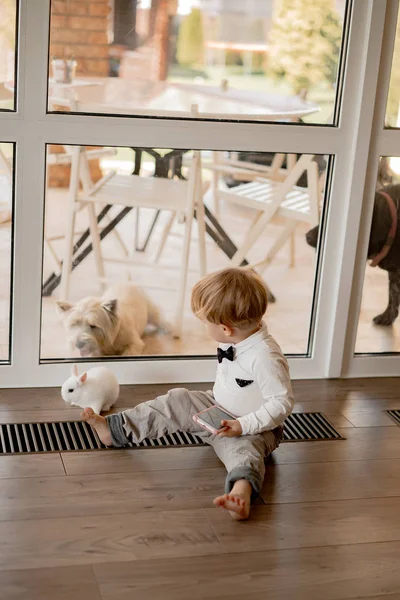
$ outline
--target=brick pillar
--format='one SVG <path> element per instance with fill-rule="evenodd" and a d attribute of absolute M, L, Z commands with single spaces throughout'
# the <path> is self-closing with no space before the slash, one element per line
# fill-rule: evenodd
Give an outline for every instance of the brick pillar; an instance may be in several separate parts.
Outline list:
<path fill-rule="evenodd" d="M 155 68 L 155 81 L 165 81 L 168 73 L 169 53 L 169 4 L 168 0 L 158 0 L 157 7 L 157 11 L 155 21 L 155 30 L 152 45 L 155 50 L 156 55 Z"/>
<path fill-rule="evenodd" d="M 108 18 L 110 11 L 110 0 L 51 0 L 50 58 L 60 58 L 73 56 L 77 63 L 77 75 L 107 77 L 109 72 Z M 48 183 L 50 187 L 67 187 L 69 183 L 70 171 L 70 165 L 50 165 Z M 102 176 L 98 159 L 89 162 L 92 179 L 97 182 Z M 50 152 L 63 152 L 62 146 L 51 146 Z"/>
<path fill-rule="evenodd" d="M 81 0 L 77 1 L 67 0 L 52 0 L 51 9 L 50 57 L 61 58 L 72 55 L 77 62 L 77 74 L 89 76 L 108 76 L 109 72 L 108 24 L 108 16 L 110 12 L 110 0 Z"/>

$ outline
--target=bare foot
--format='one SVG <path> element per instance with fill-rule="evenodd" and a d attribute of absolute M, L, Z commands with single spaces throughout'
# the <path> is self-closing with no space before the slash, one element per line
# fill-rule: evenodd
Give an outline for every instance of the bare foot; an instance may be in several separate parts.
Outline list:
<path fill-rule="evenodd" d="M 230 514 L 234 520 L 244 520 L 248 519 L 250 511 L 250 498 L 245 494 L 225 494 L 214 499 L 214 504 L 218 507 L 226 509 Z"/>
<path fill-rule="evenodd" d="M 105 418 L 95 413 L 92 408 L 85 408 L 81 415 L 82 419 L 94 428 L 98 435 L 102 443 L 107 446 L 113 446 L 111 435 Z"/>

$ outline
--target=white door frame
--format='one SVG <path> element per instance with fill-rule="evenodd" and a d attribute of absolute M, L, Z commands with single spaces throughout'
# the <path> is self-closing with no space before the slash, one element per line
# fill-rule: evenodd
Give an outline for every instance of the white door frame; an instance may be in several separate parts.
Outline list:
<path fill-rule="evenodd" d="M 341 377 L 397 376 L 400 372 L 400 354 L 380 354 L 368 355 L 354 354 L 356 342 L 359 316 L 361 306 L 369 238 L 371 227 L 379 160 L 380 156 L 400 156 L 400 130 L 389 130 L 384 128 L 394 46 L 395 42 L 399 4 L 399 0 L 388 0 L 381 56 L 380 61 L 378 82 L 367 168 L 364 189 L 362 210 L 359 216 L 360 224 L 353 280 L 347 326 L 347 337 L 344 352 Z"/>
<path fill-rule="evenodd" d="M 15 215 L 12 341 L 11 365 L 0 365 L 0 387 L 11 387 L 60 385 L 69 373 L 70 365 L 64 361 L 41 364 L 39 359 L 45 176 L 45 143 L 65 144 L 191 148 L 195 149 L 265 151 L 335 155 L 335 160 L 325 237 L 326 242 L 320 270 L 312 357 L 289 359 L 293 378 L 337 377 L 341 375 L 345 348 L 347 319 L 355 263 L 364 185 L 366 179 L 372 127 L 377 120 L 374 109 L 384 31 L 386 7 L 393 11 L 393 0 L 354 0 L 339 127 L 255 123 L 205 122 L 100 116 L 46 114 L 49 22 L 49 0 L 21 0 L 20 21 L 17 113 L 0 113 L 0 142 L 16 142 Z M 108 361 L 122 383 L 211 381 L 215 372 L 215 359 L 155 358 L 151 360 L 135 359 Z M 379 139 L 388 137 L 388 131 Z"/>

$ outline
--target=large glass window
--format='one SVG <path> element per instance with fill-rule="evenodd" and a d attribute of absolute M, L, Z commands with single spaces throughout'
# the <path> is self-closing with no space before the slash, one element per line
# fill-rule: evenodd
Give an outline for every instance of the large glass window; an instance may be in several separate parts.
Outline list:
<path fill-rule="evenodd" d="M 15 104 L 15 71 L 16 49 L 16 26 L 17 4 L 16 0 L 1 0 L 0 5 L 0 110 L 14 110 Z"/>
<path fill-rule="evenodd" d="M 201 275 L 231 265 L 252 266 L 262 274 L 271 293 L 267 324 L 287 355 L 310 355 L 317 256 L 309 246 L 315 246 L 324 206 L 325 183 L 330 164 L 330 157 L 273 153 L 191 151 L 173 149 L 48 146 L 44 252 L 41 352 L 42 359 L 120 355 L 131 356 L 163 356 L 214 355 L 215 345 L 190 309 L 190 290 Z"/>
<path fill-rule="evenodd" d="M 0 363 L 9 361 L 10 356 L 11 302 L 11 281 L 12 247 L 13 193 L 13 169 L 14 149 L 13 144 L 7 143 L 0 143 Z"/>
<path fill-rule="evenodd" d="M 261 273 L 271 293 L 266 322 L 289 358 L 292 377 L 337 377 L 346 372 L 347 357 L 353 356 L 354 319 L 347 306 L 359 303 L 360 264 L 353 269 L 366 174 L 371 188 L 369 165 L 380 156 L 389 155 L 379 186 L 397 182 L 397 131 L 383 131 L 382 99 L 386 98 L 387 68 L 393 57 L 387 55 L 396 26 L 398 2 L 333 0 L 52 0 L 41 2 L 5 0 L 0 5 L 0 133 L 2 156 L 0 202 L 2 252 L 0 341 L 3 385 L 59 385 L 75 358 L 89 364 L 110 359 L 121 383 L 161 381 L 211 381 L 215 370 L 215 345 L 190 311 L 190 289 L 202 275 L 230 265 L 251 266 Z M 387 314 L 387 272 L 368 265 L 356 352 L 396 351 L 396 319 L 390 327 L 383 323 Z M 397 127 L 396 43 L 386 126 Z M 17 83 L 21 85 L 24 100 L 15 105 Z M 360 356 L 351 359 L 354 367 L 371 362 Z M 15 31 L 20 20 L 23 37 L 18 45 Z M 12 199 L 14 177 L 17 212 L 13 211 Z M 10 320 L 10 288 L 15 291 Z M 140 306 L 133 317 L 128 306 Z M 17 234 L 12 248 L 12 226 Z M 348 298 L 352 279 L 354 294 Z"/>
<path fill-rule="evenodd" d="M 246 0 L 138 0 L 130 2 L 123 0 L 99 0 L 94 3 L 60 2 L 52 0 L 51 7 L 49 110 L 55 111 L 242 120 L 285 121 L 325 124 L 335 123 L 337 93 L 341 86 L 342 56 L 350 12 L 345 0 Z"/>

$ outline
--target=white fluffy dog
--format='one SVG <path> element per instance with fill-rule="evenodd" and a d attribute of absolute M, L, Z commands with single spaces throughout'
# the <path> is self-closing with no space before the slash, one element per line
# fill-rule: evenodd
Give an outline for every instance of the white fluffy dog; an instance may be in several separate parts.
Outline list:
<path fill-rule="evenodd" d="M 116 355 L 139 355 L 143 352 L 144 344 L 142 339 L 146 326 L 150 324 L 166 331 L 171 329 L 163 320 L 158 309 L 142 290 L 130 283 L 121 283 L 111 287 L 100 297 L 87 297 L 74 304 L 61 301 L 57 302 L 57 308 L 66 328 L 68 341 L 71 350 L 78 349 L 81 357 L 94 357 Z"/>

